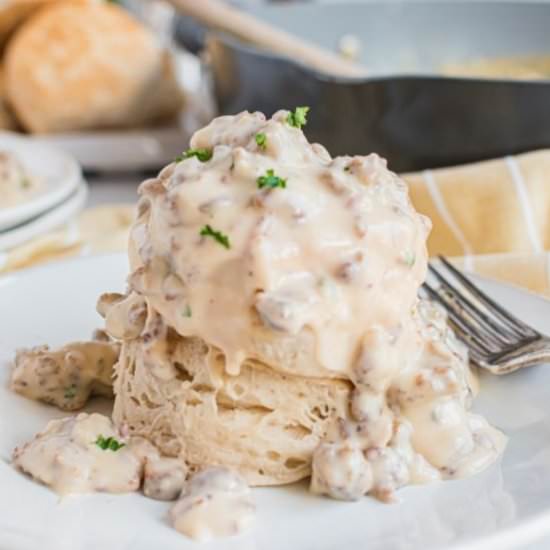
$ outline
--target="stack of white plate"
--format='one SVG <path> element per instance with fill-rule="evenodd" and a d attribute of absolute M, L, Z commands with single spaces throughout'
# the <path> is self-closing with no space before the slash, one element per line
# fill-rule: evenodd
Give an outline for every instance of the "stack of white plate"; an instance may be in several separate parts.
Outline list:
<path fill-rule="evenodd" d="M 74 218 L 84 206 L 88 195 L 88 187 L 83 178 L 81 169 L 77 161 L 67 154 L 56 148 L 32 141 L 31 139 L 9 133 L 0 133 L 0 150 L 14 154 L 25 167 L 25 171 L 42 182 L 41 191 L 25 202 L 12 207 L 2 208 L 1 189 L 0 190 L 0 252 L 14 248 L 63 224 Z"/>

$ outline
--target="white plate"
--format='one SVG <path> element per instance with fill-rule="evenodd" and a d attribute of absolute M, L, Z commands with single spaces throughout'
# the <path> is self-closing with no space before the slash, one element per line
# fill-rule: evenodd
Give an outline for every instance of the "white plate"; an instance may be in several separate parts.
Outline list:
<path fill-rule="evenodd" d="M 188 148 L 189 135 L 178 126 L 143 130 L 113 131 L 99 131 L 83 133 L 57 134 L 32 138 L 35 142 L 54 146 L 64 150 L 76 158 L 85 170 L 104 172 L 116 172 L 157 170 L 169 163 L 184 150 Z"/>
<path fill-rule="evenodd" d="M 2 260 L 1 252 L 18 246 L 35 237 L 45 233 L 65 223 L 77 215 L 82 209 L 86 202 L 88 194 L 88 185 L 81 179 L 74 192 L 62 202 L 33 218 L 11 229 L 0 231 L 0 263 Z"/>
<path fill-rule="evenodd" d="M 0 151 L 7 151 L 16 155 L 30 175 L 41 179 L 43 183 L 43 189 L 29 200 L 19 205 L 8 208 L 0 208 L 0 231 L 14 226 L 30 219 L 64 200 L 76 189 L 82 177 L 80 167 L 74 159 L 65 153 L 53 147 L 35 142 L 33 139 L 8 132 L 0 132 Z"/>
<path fill-rule="evenodd" d="M 58 345 L 70 339 L 85 338 L 101 323 L 93 305 L 101 292 L 123 290 L 127 270 L 125 256 L 118 255 L 82 259 L 51 265 L 0 279 L 0 310 L 2 317 L 0 346 L 0 548 L 12 550 L 96 550 L 101 547 L 110 550 L 186 550 L 198 548 L 232 550 L 503 550 L 530 542 L 550 531 L 550 371 L 547 365 L 499 378 L 488 376 L 482 380 L 482 391 L 476 407 L 511 438 L 501 461 L 474 478 L 403 489 L 400 493 L 402 503 L 389 505 L 367 498 L 357 503 L 344 503 L 309 495 L 303 485 L 254 490 L 259 513 L 256 529 L 248 535 L 202 546 L 196 545 L 172 529 L 166 519 L 168 504 L 153 501 L 136 494 L 117 496 L 102 494 L 72 497 L 61 501 L 49 490 L 15 471 L 9 464 L 12 449 L 43 427 L 47 419 L 62 415 L 55 409 L 32 402 L 9 392 L 5 387 L 8 372 L 7 363 L 16 347 L 47 343 Z M 512 288 L 484 281 L 483 286 L 502 303 L 539 328 L 546 329 L 550 316 L 550 302 Z"/>

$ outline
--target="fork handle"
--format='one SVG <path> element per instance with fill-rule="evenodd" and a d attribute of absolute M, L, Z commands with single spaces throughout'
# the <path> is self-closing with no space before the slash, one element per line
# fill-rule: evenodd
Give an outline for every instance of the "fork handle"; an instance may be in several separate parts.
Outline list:
<path fill-rule="evenodd" d="M 550 338 L 546 337 L 542 337 L 518 348 L 518 349 L 507 353 L 497 357 L 492 364 L 487 367 L 493 374 L 507 374 L 513 372 L 522 368 L 546 363 L 550 363 Z"/>

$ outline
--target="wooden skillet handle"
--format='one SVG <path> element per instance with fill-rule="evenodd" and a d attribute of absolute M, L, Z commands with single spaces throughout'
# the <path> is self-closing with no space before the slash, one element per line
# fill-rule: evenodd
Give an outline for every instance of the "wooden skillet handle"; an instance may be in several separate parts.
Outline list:
<path fill-rule="evenodd" d="M 225 32 L 255 46 L 300 62 L 319 71 L 333 76 L 348 77 L 363 77 L 367 74 L 365 68 L 318 46 L 277 28 L 219 0 L 168 0 L 181 14 L 192 17 L 208 28 Z"/>

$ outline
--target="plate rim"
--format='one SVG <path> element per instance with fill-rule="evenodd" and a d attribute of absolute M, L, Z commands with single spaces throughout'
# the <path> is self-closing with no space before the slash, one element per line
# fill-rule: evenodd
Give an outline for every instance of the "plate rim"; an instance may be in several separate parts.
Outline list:
<path fill-rule="evenodd" d="M 40 143 L 28 137 L 7 131 L 0 131 L 0 141 L 10 142 L 14 143 L 16 148 L 35 149 L 37 153 L 43 154 L 49 159 L 55 159 L 55 164 L 67 166 L 67 173 L 64 179 L 55 181 L 52 189 L 46 189 L 22 203 L 12 207 L 0 209 L 0 232 L 10 229 L 22 223 L 60 203 L 65 199 L 75 190 L 82 178 L 82 170 L 80 165 L 74 157 L 62 149 L 46 143 Z"/>
<path fill-rule="evenodd" d="M 45 233 L 63 225 L 80 212 L 85 205 L 89 194 L 89 188 L 85 180 L 81 179 L 77 183 L 76 187 L 70 195 L 47 210 L 11 229 L 0 232 L 0 267 L 2 263 L 3 256 L 15 248 L 25 244 L 34 238 L 38 237 L 41 233 Z"/>

